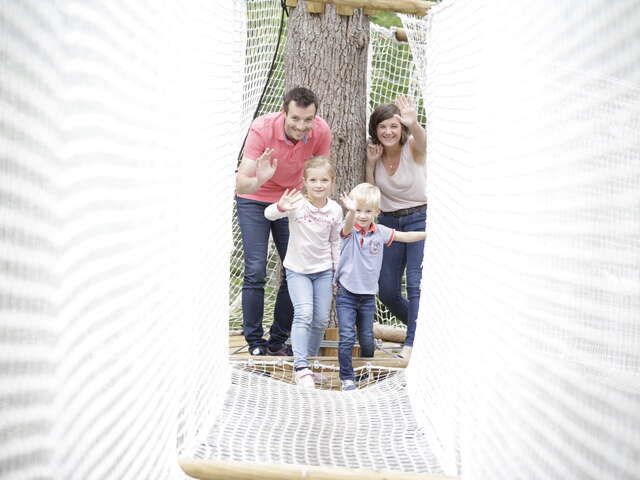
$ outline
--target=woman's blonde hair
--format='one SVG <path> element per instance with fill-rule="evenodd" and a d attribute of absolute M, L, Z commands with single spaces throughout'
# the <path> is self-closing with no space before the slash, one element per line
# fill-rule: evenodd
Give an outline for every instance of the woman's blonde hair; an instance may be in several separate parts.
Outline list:
<path fill-rule="evenodd" d="M 366 206 L 378 211 L 379 211 L 380 199 L 380 191 L 378 187 L 369 183 L 362 183 L 355 186 L 348 196 L 358 204 Z"/>

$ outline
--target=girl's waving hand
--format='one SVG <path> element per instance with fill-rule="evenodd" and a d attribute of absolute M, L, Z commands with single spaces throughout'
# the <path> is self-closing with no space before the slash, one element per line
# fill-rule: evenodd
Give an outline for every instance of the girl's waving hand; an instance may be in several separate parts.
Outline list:
<path fill-rule="evenodd" d="M 286 189 L 277 204 L 278 210 L 285 212 L 297 208 L 298 204 L 303 198 L 303 197 L 300 191 L 294 188 L 290 190 Z"/>

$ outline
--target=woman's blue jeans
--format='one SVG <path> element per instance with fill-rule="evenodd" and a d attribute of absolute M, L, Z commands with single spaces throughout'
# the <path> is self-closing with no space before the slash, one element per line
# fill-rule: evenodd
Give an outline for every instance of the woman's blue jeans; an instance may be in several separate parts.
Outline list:
<path fill-rule="evenodd" d="M 352 360 L 352 349 L 355 344 L 356 332 L 360 346 L 361 357 L 373 357 L 375 348 L 373 328 L 373 323 L 376 306 L 375 305 L 375 294 L 354 294 L 338 284 L 336 296 L 336 312 L 338 317 L 339 335 L 339 347 L 338 351 L 339 363 L 339 376 L 341 380 L 355 379 Z"/>
<path fill-rule="evenodd" d="M 382 266 L 379 281 L 379 296 L 382 303 L 403 323 L 407 326 L 407 333 L 405 345 L 412 346 L 414 342 L 421 290 L 422 268 L 424 253 L 425 241 L 410 243 L 395 242 L 389 247 L 385 247 Z M 378 223 L 402 232 L 415 231 L 425 231 L 426 225 L 426 210 L 401 217 L 395 217 L 381 213 L 378 217 Z M 406 268 L 406 274 L 407 300 L 402 295 L 402 278 Z"/>
<path fill-rule="evenodd" d="M 306 274 L 298 273 L 286 268 L 289 293 L 293 304 L 294 314 L 291 335 L 291 340 L 294 358 L 294 368 L 301 368 L 309 365 L 307 357 L 312 356 L 317 356 L 329 319 L 333 293 L 332 286 L 333 270 L 329 269 L 321 272 Z"/>
<path fill-rule="evenodd" d="M 264 290 L 266 279 L 266 272 L 269 236 L 270 231 L 281 260 L 285 258 L 289 237 L 288 218 L 271 221 L 264 217 L 264 211 L 270 203 L 236 197 L 237 213 L 242 239 L 244 254 L 244 280 L 242 291 L 243 329 L 245 338 L 251 350 L 258 347 L 264 350 L 267 346 L 267 341 L 263 338 Z M 287 283 L 283 268 L 282 280 L 277 295 L 274 310 L 274 319 L 269 334 L 268 348 L 272 351 L 277 351 L 282 348 L 289 335 L 293 314 L 293 310 L 287 287 Z"/>

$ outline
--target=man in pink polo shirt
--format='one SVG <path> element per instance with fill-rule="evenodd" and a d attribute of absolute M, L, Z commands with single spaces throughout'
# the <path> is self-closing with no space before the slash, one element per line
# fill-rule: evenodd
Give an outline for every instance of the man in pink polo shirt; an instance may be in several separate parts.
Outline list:
<path fill-rule="evenodd" d="M 285 259 L 289 235 L 288 218 L 271 221 L 264 218 L 264 210 L 270 204 L 278 201 L 285 189 L 300 188 L 302 184 L 302 172 L 305 161 L 314 156 L 330 154 L 331 132 L 326 122 L 316 115 L 319 103 L 315 94 L 307 88 L 297 87 L 285 93 L 282 111 L 256 118 L 252 124 L 246 141 L 242 159 L 236 177 L 236 190 L 237 214 L 242 236 L 244 255 L 244 280 L 242 293 L 243 325 L 244 335 L 252 355 L 287 355 L 284 344 L 289 335 L 293 316 L 293 309 L 287 288 L 286 275 L 282 273 L 282 280 L 276 299 L 273 323 L 270 330 L 268 343 L 263 337 L 264 292 L 269 234 L 271 232 L 280 258 Z"/>

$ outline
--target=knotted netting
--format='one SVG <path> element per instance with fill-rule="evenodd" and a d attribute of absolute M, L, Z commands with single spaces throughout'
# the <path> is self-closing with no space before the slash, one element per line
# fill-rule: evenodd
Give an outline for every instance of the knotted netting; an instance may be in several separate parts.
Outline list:
<path fill-rule="evenodd" d="M 281 15 L 279 1 L 184 2 L 69 0 L 0 3 L 0 420 L 0 477 L 10 479 L 137 479 L 184 478 L 176 457 L 449 474 L 469 478 L 638 478 L 640 470 L 640 46 L 640 12 L 635 1 L 450 1 L 433 8 L 426 18 L 403 16 L 413 60 L 406 89 L 418 84 L 428 119 L 428 230 L 421 310 L 411 365 L 353 393 L 325 390 L 302 392 L 272 374 L 282 365 L 232 369 L 227 359 L 230 304 L 235 294 L 227 273 L 233 268 L 233 184 L 238 152 L 266 80 Z"/>

